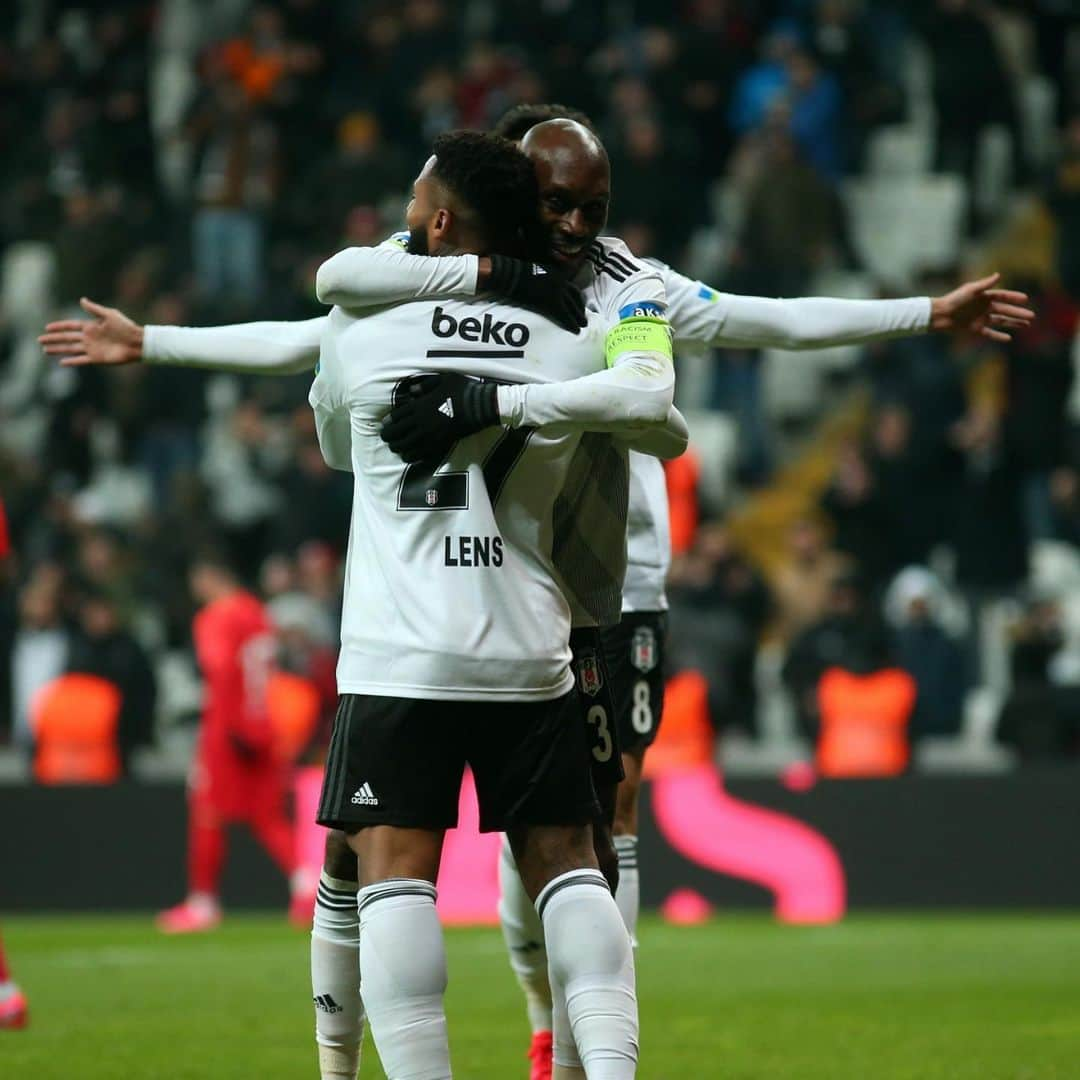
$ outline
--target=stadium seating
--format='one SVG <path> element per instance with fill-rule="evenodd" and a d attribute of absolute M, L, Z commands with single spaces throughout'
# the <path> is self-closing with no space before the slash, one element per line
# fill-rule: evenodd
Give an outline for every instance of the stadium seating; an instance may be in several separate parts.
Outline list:
<path fill-rule="evenodd" d="M 930 171 L 933 151 L 931 133 L 925 126 L 910 124 L 885 126 L 875 131 L 868 141 L 867 152 L 867 172 L 873 176 L 894 179 L 923 176 Z"/>
<path fill-rule="evenodd" d="M 702 505 L 714 512 L 726 506 L 733 490 L 733 476 L 736 462 L 738 433 L 736 424 L 730 416 L 714 411 L 695 410 L 684 413 L 690 432 L 690 446 L 698 457 L 701 467 L 699 489 Z"/>
<path fill-rule="evenodd" d="M 871 176 L 850 180 L 846 186 L 854 244 L 866 266 L 878 280 L 900 287 L 909 287 L 920 271 L 953 266 L 959 255 L 964 215 L 968 196 L 966 182 L 959 176 L 942 174 L 931 176 L 913 176 L 897 178 Z"/>

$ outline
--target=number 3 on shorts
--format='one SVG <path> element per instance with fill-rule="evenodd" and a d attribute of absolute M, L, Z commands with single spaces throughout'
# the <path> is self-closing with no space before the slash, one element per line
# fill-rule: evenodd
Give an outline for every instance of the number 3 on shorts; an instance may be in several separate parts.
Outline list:
<path fill-rule="evenodd" d="M 647 680 L 641 679 L 636 682 L 633 689 L 633 705 L 631 713 L 631 723 L 636 733 L 644 735 L 651 731 L 653 724 L 653 715 L 651 707 L 650 689 Z"/>
<path fill-rule="evenodd" d="M 601 705 L 592 705 L 587 714 L 587 723 L 597 726 L 594 744 L 592 748 L 592 754 L 597 763 L 606 763 L 612 758 L 613 743 L 609 727 L 609 719 L 606 709 Z"/>

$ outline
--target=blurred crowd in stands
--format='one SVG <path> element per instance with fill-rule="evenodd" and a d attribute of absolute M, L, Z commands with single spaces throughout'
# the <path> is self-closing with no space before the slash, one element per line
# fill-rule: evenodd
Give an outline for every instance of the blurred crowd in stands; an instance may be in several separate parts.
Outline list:
<path fill-rule="evenodd" d="M 589 113 L 610 150 L 615 183 L 609 231 L 721 289 L 780 297 L 827 291 L 830 282 L 858 283 L 850 295 L 936 292 L 1005 251 L 1009 286 L 1030 291 L 1039 321 L 1007 347 L 927 336 L 865 348 L 847 366 L 824 366 L 808 408 L 794 417 L 769 406 L 768 365 L 804 363 L 746 351 L 713 354 L 681 400 L 697 416 L 726 417 L 736 431 L 732 481 L 700 490 L 671 574 L 673 657 L 708 674 L 713 723 L 766 741 L 777 733 L 762 696 L 769 655 L 796 734 L 817 737 L 821 673 L 906 670 L 917 685 L 911 737 L 961 736 L 990 690 L 989 733 L 1027 758 L 1080 753 L 1080 660 L 1067 599 L 1080 589 L 1080 447 L 1073 371 L 1080 279 L 1080 16 L 1072 0 L 281 0 L 115 0 L 107 5 L 39 0 L 3 5 L 0 45 L 0 490 L 11 544 L 0 558 L 0 736 L 25 749 L 33 691 L 64 670 L 98 673 L 122 687 L 124 753 L 164 737 L 199 705 L 188 653 L 192 606 L 184 566 L 199 544 L 220 547 L 271 603 L 296 670 L 325 673 L 337 634 L 340 563 L 349 521 L 350 483 L 322 463 L 301 378 L 259 380 L 139 365 L 106 372 L 47 364 L 33 340 L 47 318 L 74 315 L 81 295 L 119 307 L 140 322 L 198 324 L 317 316 L 312 277 L 319 262 L 343 246 L 375 243 L 400 225 L 406 192 L 434 134 L 456 126 L 486 127 L 518 102 L 563 101 Z M 824 481 L 800 491 L 796 512 L 766 520 L 767 539 L 747 521 L 829 410 L 847 409 L 860 386 L 859 420 L 831 442 Z M 906 261 L 887 236 L 916 231 L 944 177 L 953 186 L 952 221 Z"/>

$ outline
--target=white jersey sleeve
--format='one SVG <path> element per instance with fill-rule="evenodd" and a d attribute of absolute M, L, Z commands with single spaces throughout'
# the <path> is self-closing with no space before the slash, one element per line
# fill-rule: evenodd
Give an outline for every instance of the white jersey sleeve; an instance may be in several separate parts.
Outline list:
<path fill-rule="evenodd" d="M 621 606 L 623 610 L 663 610 L 667 608 L 664 586 L 670 559 L 670 543 L 666 488 L 663 469 L 657 457 L 631 452 L 628 457 L 627 532 Z M 586 292 L 587 299 L 594 299 L 610 326 L 623 320 L 643 316 L 664 319 L 670 324 L 671 307 L 662 273 L 658 267 L 633 255 L 622 241 L 604 236 L 592 247 L 589 258 L 594 275 L 592 288 Z"/>
<path fill-rule="evenodd" d="M 625 418 L 626 403 L 612 398 L 606 410 L 595 402 L 572 400 L 568 408 L 564 394 L 578 394 L 578 388 L 566 383 L 545 399 L 540 393 L 528 399 L 529 406 L 551 409 L 551 413 L 511 413 L 511 418 L 527 424 L 535 418 L 588 413 L 592 428 L 583 438 L 562 499 L 563 544 L 566 590 L 573 606 L 575 625 L 609 626 L 618 622 L 624 589 L 629 580 L 627 524 L 631 509 L 630 441 L 655 453 L 659 449 L 650 437 L 680 437 L 678 414 L 665 409 L 664 418 L 671 431 L 647 432 L 624 426 L 617 439 L 598 417 Z M 587 262 L 577 281 L 584 291 L 587 311 L 600 317 L 612 344 L 607 360 L 635 369 L 638 379 L 656 379 L 656 409 L 673 387 L 670 337 L 665 317 L 666 301 L 662 278 L 656 270 L 634 257 L 620 240 L 600 237 L 590 248 Z M 603 383 L 594 377 L 577 380 L 578 386 Z M 639 329 L 645 329 L 645 349 L 635 338 Z M 506 396 L 500 391 L 500 406 L 506 406 Z M 644 459 L 661 469 L 656 458 Z"/>
<path fill-rule="evenodd" d="M 319 267 L 316 277 L 316 293 L 320 302 L 350 308 L 364 308 L 411 300 L 456 297 L 468 298 L 476 296 L 479 260 L 477 255 L 439 256 L 410 255 L 398 243 L 391 241 L 375 247 L 352 247 L 337 253 Z"/>
<path fill-rule="evenodd" d="M 500 416 L 510 427 L 573 423 L 595 430 L 613 430 L 612 425 L 662 425 L 667 423 L 674 392 L 671 340 L 666 318 L 666 297 L 663 280 L 656 268 L 634 258 L 620 240 L 605 237 L 593 242 L 579 280 L 589 309 L 598 312 L 607 328 L 606 370 L 564 384 L 499 388 Z"/>
<path fill-rule="evenodd" d="M 674 377 L 671 363 L 646 354 L 630 355 L 606 370 L 567 383 L 500 387 L 497 394 L 501 421 L 511 427 L 558 425 L 576 425 L 589 430 L 614 431 L 624 426 L 666 425 L 672 404 Z"/>
<path fill-rule="evenodd" d="M 750 348 L 773 348 L 795 350 L 864 343 L 926 332 L 930 326 L 931 302 L 926 296 L 891 300 L 861 300 L 820 297 L 789 299 L 776 299 L 723 293 L 681 274 L 665 264 L 649 260 L 664 278 L 668 300 L 668 315 L 676 343 L 693 343 L 715 347 Z"/>
<path fill-rule="evenodd" d="M 318 360 L 320 338 L 326 322 L 326 316 L 303 321 L 257 322 L 204 328 L 149 325 L 144 328 L 143 359 L 145 363 L 206 368 L 250 374 L 295 374 L 313 370 Z"/>

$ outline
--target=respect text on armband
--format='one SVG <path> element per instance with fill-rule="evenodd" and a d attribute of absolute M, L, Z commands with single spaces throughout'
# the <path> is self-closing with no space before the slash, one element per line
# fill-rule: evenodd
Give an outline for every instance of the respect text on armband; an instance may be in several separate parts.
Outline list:
<path fill-rule="evenodd" d="M 673 355 L 671 330 L 667 320 L 661 317 L 630 317 L 622 320 L 608 331 L 605 341 L 605 359 L 608 367 L 613 367 L 619 357 L 630 352 L 642 352 L 657 353 L 671 360 Z"/>

